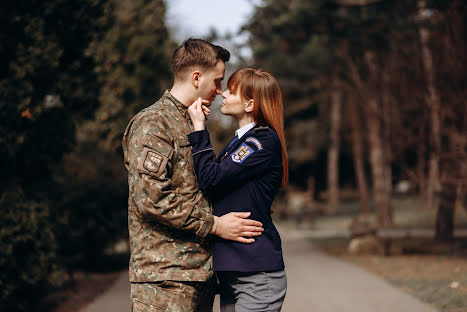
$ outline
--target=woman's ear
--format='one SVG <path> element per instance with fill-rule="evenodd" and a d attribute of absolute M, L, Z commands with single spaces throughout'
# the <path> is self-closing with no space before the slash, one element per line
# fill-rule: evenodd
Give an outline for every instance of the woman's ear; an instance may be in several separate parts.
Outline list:
<path fill-rule="evenodd" d="M 254 107 L 254 101 L 253 99 L 249 99 L 251 100 L 247 100 L 249 101 L 245 103 L 245 112 L 252 112 Z"/>
<path fill-rule="evenodd" d="M 199 71 L 194 71 L 193 73 L 192 71 L 191 78 L 192 82 L 196 89 L 197 88 L 199 87 L 199 80 L 201 75 Z"/>

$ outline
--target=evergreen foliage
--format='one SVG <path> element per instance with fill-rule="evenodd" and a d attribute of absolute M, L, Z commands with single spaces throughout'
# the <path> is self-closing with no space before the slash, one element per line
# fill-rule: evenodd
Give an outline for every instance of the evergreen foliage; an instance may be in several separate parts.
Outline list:
<path fill-rule="evenodd" d="M 0 310 L 30 310 L 33 303 L 54 286 L 59 286 L 72 277 L 73 270 L 84 267 L 91 270 L 99 264 L 105 248 L 120 238 L 126 238 L 127 208 L 127 186 L 120 145 L 121 137 L 127 123 L 136 111 L 153 103 L 170 83 L 169 60 L 174 47 L 165 25 L 165 1 L 59 0 L 36 1 L 20 0 L 1 2 L 0 7 L 3 17 L 0 22 L 0 116 L 0 167 L 3 173 L 0 182 L 0 280 Z"/>

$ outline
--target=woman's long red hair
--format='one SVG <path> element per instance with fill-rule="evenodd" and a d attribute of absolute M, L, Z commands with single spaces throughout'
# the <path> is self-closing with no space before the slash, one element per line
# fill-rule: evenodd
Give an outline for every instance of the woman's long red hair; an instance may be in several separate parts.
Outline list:
<path fill-rule="evenodd" d="M 281 186 L 283 188 L 287 185 L 288 179 L 288 160 L 285 141 L 282 97 L 280 88 L 275 78 L 269 73 L 260 69 L 244 68 L 237 71 L 230 76 L 227 85 L 231 92 L 236 93 L 237 89 L 240 91 L 240 95 L 244 100 L 254 100 L 254 107 L 252 113 L 253 121 L 260 126 L 269 126 L 275 130 L 281 143 L 282 153 L 283 172 Z"/>

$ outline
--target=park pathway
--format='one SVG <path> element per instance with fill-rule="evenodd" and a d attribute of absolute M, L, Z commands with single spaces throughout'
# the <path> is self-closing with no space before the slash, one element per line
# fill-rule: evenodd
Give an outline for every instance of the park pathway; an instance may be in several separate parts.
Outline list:
<path fill-rule="evenodd" d="M 313 247 L 300 231 L 292 229 L 288 230 L 279 228 L 283 241 L 284 255 L 288 280 L 288 291 L 282 311 L 287 312 L 436 312 L 436 310 L 394 287 L 378 277 L 350 263 L 345 262 L 326 255 Z M 126 271 L 109 290 L 85 308 L 80 312 L 129 312 L 129 292 L 128 275 Z M 214 312 L 219 312 L 219 301 L 217 296 Z"/>

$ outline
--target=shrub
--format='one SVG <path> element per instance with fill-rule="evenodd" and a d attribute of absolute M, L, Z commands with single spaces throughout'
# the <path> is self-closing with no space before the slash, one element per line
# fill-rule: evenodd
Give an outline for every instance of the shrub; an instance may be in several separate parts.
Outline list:
<path fill-rule="evenodd" d="M 64 158 L 60 179 L 60 198 L 57 198 L 57 237 L 59 249 L 59 253 L 70 271 L 76 268 L 83 268 L 89 270 L 96 270 L 106 248 L 111 244 L 127 235 L 127 191 L 126 172 L 121 158 L 121 154 L 100 149 L 94 145 L 78 144 L 75 150 Z"/>
<path fill-rule="evenodd" d="M 56 262 L 56 241 L 52 224 L 49 206 L 46 204 L 27 199 L 23 190 L 19 187 L 14 187 L 5 191 L 0 198 L 0 219 L 2 223 L 0 230 L 0 293 L 2 305 L 7 307 L 7 310 L 28 310 L 28 306 L 43 295 L 50 284 L 56 284 L 61 282 L 63 276 L 59 267 Z M 53 274 L 54 280 L 49 279 Z"/>

